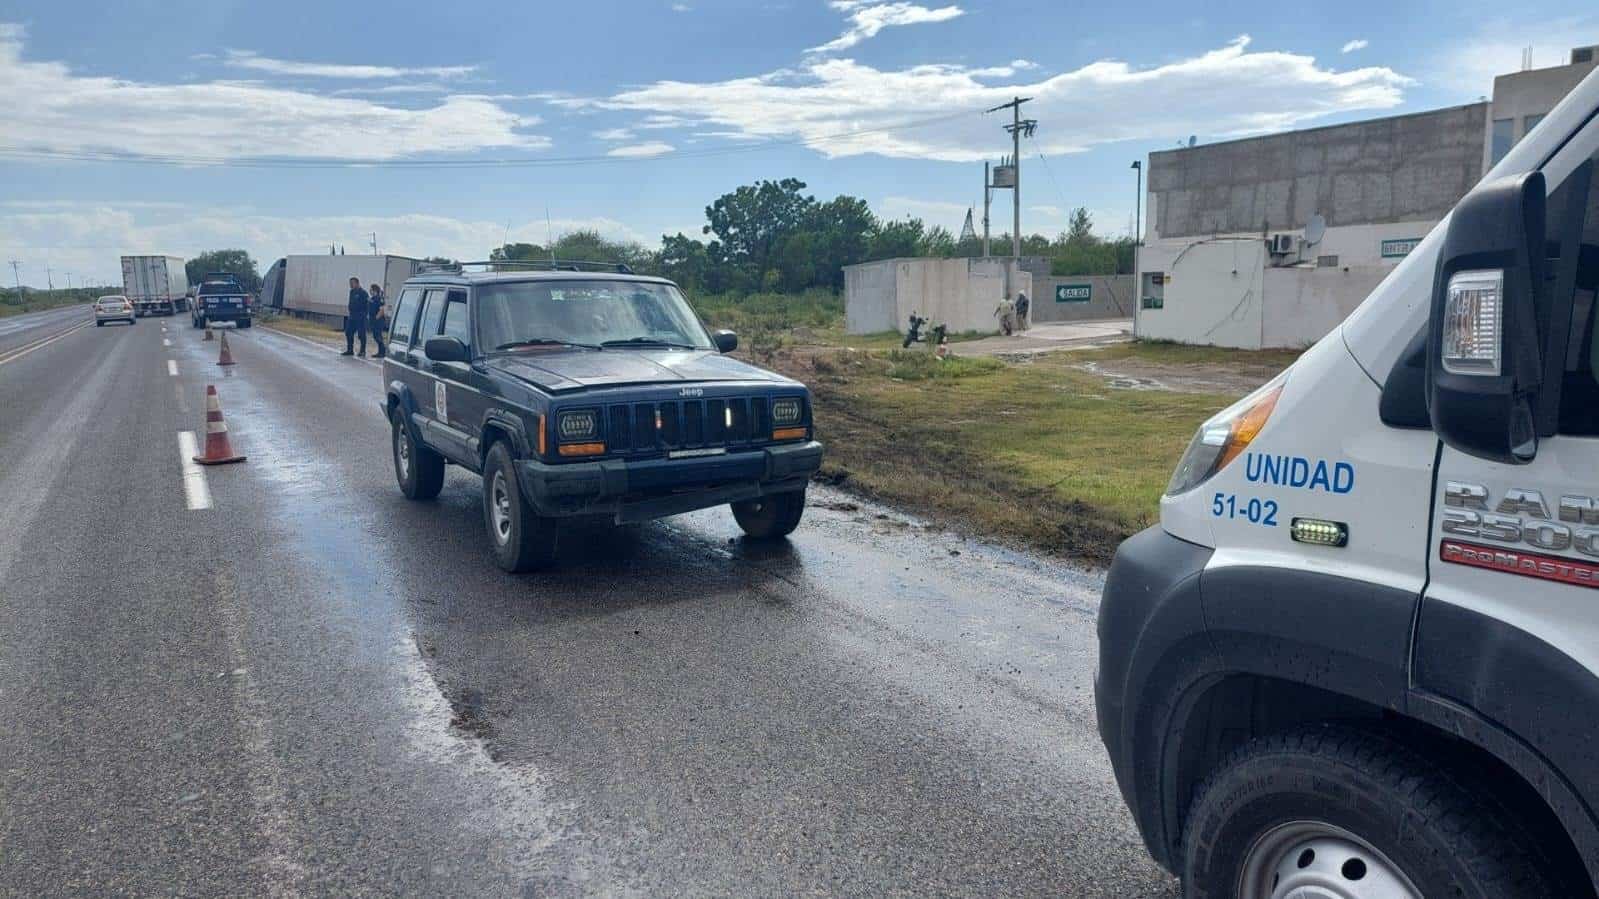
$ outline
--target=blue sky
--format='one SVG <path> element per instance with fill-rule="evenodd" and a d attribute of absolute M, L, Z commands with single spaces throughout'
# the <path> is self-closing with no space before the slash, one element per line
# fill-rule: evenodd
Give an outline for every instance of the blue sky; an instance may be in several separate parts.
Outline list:
<path fill-rule="evenodd" d="M 230 2 L 5 3 L 0 18 L 0 255 L 24 261 L 24 283 L 116 278 L 118 254 L 245 246 L 265 265 L 283 253 L 365 248 L 374 230 L 383 252 L 479 257 L 502 238 L 542 240 L 546 231 L 585 226 L 652 245 L 663 232 L 699 234 L 705 205 L 721 193 L 759 178 L 800 177 L 818 197 L 857 194 L 883 216 L 915 215 L 954 230 L 981 195 L 981 160 L 1009 151 L 1000 121 L 979 111 L 1017 92 L 1038 97 L 1026 110 L 1040 121 L 1036 138 L 1024 144 L 1024 231 L 1058 232 L 1070 207 L 1089 207 L 1102 234 L 1128 231 L 1135 189 L 1129 162 L 1193 134 L 1204 141 L 1470 102 L 1490 92 L 1492 74 L 1517 69 L 1522 46 L 1532 45 L 1537 66 L 1560 64 L 1571 45 L 1599 42 L 1599 15 L 1584 3 L 1337 2 L 1262 17 L 1260 4 L 1089 4 L 1000 0 L 756 0 L 554 4 Z M 1009 195 L 996 195 L 995 227 L 1010 220 Z"/>

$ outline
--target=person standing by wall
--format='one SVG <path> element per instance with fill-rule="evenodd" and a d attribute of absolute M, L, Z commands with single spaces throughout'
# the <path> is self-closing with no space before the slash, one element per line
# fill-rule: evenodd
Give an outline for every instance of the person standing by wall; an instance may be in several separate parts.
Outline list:
<path fill-rule="evenodd" d="M 354 355 L 355 338 L 359 334 L 360 356 L 366 357 L 367 326 L 369 298 L 357 277 L 351 277 L 347 311 L 345 322 L 346 350 L 340 355 L 349 356 Z"/>
<path fill-rule="evenodd" d="M 1030 302 L 1024 291 L 1018 291 L 1015 303 L 1015 314 L 1017 330 L 1023 333 L 1029 329 L 1029 320 Z"/>
<path fill-rule="evenodd" d="M 368 295 L 368 314 L 369 328 L 376 346 L 375 357 L 380 359 L 386 356 L 385 338 L 388 328 L 389 314 L 384 293 L 380 284 L 372 283 Z"/>

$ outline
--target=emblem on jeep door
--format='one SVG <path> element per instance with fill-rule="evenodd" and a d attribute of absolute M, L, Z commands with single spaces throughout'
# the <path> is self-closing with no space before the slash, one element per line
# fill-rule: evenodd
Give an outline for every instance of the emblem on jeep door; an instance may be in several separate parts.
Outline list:
<path fill-rule="evenodd" d="M 680 389 L 679 393 L 680 397 L 688 398 L 689 397 L 701 397 L 704 393 L 704 389 L 699 387 L 685 387 Z"/>

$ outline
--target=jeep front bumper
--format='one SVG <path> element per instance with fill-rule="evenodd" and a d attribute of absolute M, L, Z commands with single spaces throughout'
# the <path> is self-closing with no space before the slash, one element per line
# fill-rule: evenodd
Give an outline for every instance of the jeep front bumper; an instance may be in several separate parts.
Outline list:
<path fill-rule="evenodd" d="M 551 464 L 525 459 L 516 462 L 522 489 L 541 515 L 556 517 L 608 514 L 618 524 L 638 522 L 803 488 L 820 466 L 824 447 L 815 440 L 707 456 L 637 460 L 607 459 L 584 463 Z"/>

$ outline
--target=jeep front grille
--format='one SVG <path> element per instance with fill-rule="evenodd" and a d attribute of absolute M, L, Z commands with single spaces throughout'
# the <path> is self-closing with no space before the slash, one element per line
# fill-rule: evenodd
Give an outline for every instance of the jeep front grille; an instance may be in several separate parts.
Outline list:
<path fill-rule="evenodd" d="M 707 399 L 611 405 L 606 410 L 607 446 L 609 453 L 640 455 L 683 449 L 753 446 L 767 442 L 771 428 L 770 402 L 764 397 L 733 397 Z"/>

